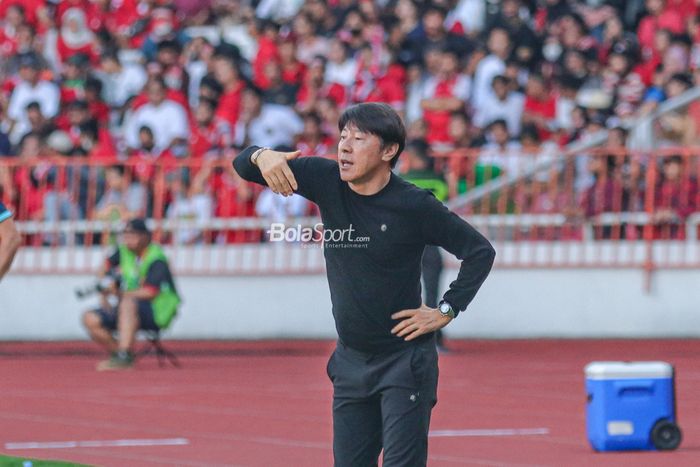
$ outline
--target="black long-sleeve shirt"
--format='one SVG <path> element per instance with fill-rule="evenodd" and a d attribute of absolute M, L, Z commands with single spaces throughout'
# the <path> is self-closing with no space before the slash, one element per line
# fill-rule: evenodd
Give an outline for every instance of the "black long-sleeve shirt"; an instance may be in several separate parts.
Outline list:
<path fill-rule="evenodd" d="M 298 184 L 297 193 L 319 205 L 324 229 L 324 254 L 336 328 L 341 341 L 349 347 L 365 352 L 382 353 L 396 350 L 409 343 L 390 333 L 397 322 L 390 315 L 401 310 L 418 308 L 421 304 L 421 258 L 426 244 L 439 245 L 462 261 L 458 276 L 443 297 L 455 310 L 465 310 L 489 273 L 495 256 L 495 251 L 487 239 L 457 215 L 451 212 L 428 191 L 421 189 L 393 174 L 388 184 L 375 195 L 362 195 L 355 192 L 341 179 L 337 162 L 324 158 L 306 157 L 288 161 Z M 253 146 L 241 151 L 232 164 L 243 179 L 266 185 L 259 169 L 250 162 L 250 157 L 258 147 Z M 431 337 L 425 334 L 414 341 L 418 342 Z"/>

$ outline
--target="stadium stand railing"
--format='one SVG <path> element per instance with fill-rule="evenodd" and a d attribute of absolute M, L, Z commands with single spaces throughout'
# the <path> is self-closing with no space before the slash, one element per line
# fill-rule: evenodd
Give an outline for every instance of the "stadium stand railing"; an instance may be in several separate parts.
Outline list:
<path fill-rule="evenodd" d="M 645 152 L 614 148 L 598 148 L 563 155 L 558 149 L 547 152 L 542 148 L 534 151 L 498 152 L 483 150 L 461 150 L 435 155 L 436 169 L 445 174 L 452 195 L 476 190 L 488 183 L 512 180 L 467 206 L 460 214 L 493 241 L 498 251 L 497 266 L 504 268 L 566 268 L 585 267 L 640 268 L 649 271 L 660 268 L 687 268 L 700 266 L 700 252 L 697 245 L 700 226 L 699 160 L 700 148 L 671 148 Z M 126 161 L 124 165 L 125 187 L 140 182 L 145 200 L 139 213 L 148 217 L 156 240 L 166 245 L 179 274 L 270 274 L 317 273 L 323 270 L 322 248 L 315 242 L 266 242 L 271 220 L 255 217 L 252 199 L 238 201 L 239 189 L 253 197 L 260 189 L 236 179 L 229 161 L 208 162 L 183 160 L 165 164 Z M 0 161 L 0 180 L 4 180 L 2 199 L 15 212 L 25 245 L 15 266 L 19 273 L 89 273 L 99 268 L 106 249 L 113 244 L 124 220 L 118 216 L 105 219 L 96 215 L 105 191 L 105 170 L 115 162 L 45 157 L 30 163 L 12 159 Z M 172 184 L 183 177 L 194 181 L 203 169 L 209 173 L 200 188 L 201 195 L 210 199 L 212 208 L 208 215 L 196 220 L 190 212 L 181 217 L 169 215 L 168 208 L 175 198 Z M 321 221 L 311 210 L 308 217 L 285 220 L 288 227 L 312 227 Z M 184 240 L 178 238 L 183 230 L 192 233 Z"/>

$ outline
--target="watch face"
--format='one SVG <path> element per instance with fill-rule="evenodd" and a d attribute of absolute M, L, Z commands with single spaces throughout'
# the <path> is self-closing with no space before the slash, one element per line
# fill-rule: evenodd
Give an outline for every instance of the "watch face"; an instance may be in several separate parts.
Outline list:
<path fill-rule="evenodd" d="M 450 305 L 446 303 L 442 303 L 440 306 L 439 311 L 444 315 L 448 315 L 451 310 L 451 309 Z"/>

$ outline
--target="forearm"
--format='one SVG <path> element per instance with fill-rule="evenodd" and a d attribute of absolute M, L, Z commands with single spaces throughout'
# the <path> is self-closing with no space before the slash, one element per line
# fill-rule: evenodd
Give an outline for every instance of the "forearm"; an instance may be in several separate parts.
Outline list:
<path fill-rule="evenodd" d="M 455 310 L 464 311 L 473 299 L 490 272 L 495 258 L 495 251 L 488 240 L 482 237 L 483 241 L 481 241 L 476 245 L 469 245 L 468 252 L 462 259 L 460 270 L 456 279 L 451 283 L 448 291 L 444 294 L 443 299 L 451 305 Z"/>
<path fill-rule="evenodd" d="M 495 256 L 495 250 L 487 239 L 473 227 L 451 211 L 432 197 L 429 205 L 424 209 L 428 212 L 423 219 L 423 223 L 427 238 L 427 243 L 440 246 L 462 261 L 458 276 L 450 285 L 449 289 L 442 298 L 458 311 L 463 311 L 473 299 L 491 270 Z"/>
<path fill-rule="evenodd" d="M 260 148 L 256 146 L 249 146 L 238 154 L 238 155 L 233 162 L 233 166 L 235 170 L 244 180 L 267 186 L 267 184 L 257 166 L 256 166 L 250 161 L 250 157 Z"/>
<path fill-rule="evenodd" d="M 151 300 L 157 296 L 158 292 L 157 288 L 152 287 L 141 287 L 137 289 L 132 291 L 127 291 L 122 293 L 122 298 L 129 298 L 139 300 Z"/>

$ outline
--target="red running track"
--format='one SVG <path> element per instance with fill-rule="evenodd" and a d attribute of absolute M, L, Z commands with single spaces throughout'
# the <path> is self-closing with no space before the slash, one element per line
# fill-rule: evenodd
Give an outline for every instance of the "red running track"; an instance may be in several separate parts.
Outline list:
<path fill-rule="evenodd" d="M 119 373 L 97 373 L 93 367 L 100 356 L 88 343 L 0 343 L 0 451 L 8 455 L 67 460 L 104 466 L 331 466 L 331 386 L 325 375 L 325 363 L 334 343 L 319 341 L 270 341 L 266 342 L 185 342 L 167 343 L 180 357 L 184 367 L 159 369 L 154 356 L 141 360 L 134 371 Z M 429 466 L 593 466 L 700 466 L 700 342 L 692 340 L 533 340 L 529 341 L 451 341 L 453 352 L 440 357 L 439 401 L 434 414 L 431 430 L 547 429 L 530 435 L 486 436 L 431 437 Z M 677 367 L 677 408 L 684 439 L 680 449 L 673 452 L 593 453 L 585 437 L 583 366 L 593 360 L 667 360 Z M 20 443 L 133 440 L 185 439 L 187 444 L 162 446 L 80 447 L 57 449 L 7 449 Z"/>

